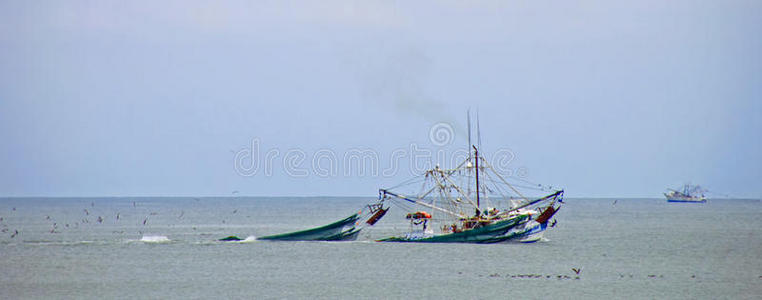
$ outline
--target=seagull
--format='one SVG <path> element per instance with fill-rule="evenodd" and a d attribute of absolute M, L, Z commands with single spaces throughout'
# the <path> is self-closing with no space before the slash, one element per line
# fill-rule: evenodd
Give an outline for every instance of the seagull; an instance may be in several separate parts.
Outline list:
<path fill-rule="evenodd" d="M 579 268 L 572 268 L 572 271 L 576 272 L 574 273 L 578 275 L 579 275 L 582 269 L 581 268 L 577 269 Z"/>
<path fill-rule="evenodd" d="M 16 231 L 11 235 L 11 238 L 15 238 L 18 234 L 19 233 L 18 230 L 14 230 Z"/>

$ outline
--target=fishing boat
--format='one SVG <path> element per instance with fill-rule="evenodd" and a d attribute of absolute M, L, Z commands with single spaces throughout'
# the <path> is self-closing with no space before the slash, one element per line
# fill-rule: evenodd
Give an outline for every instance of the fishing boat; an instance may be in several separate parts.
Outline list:
<path fill-rule="evenodd" d="M 379 198 L 382 202 L 389 201 L 394 205 L 410 211 L 406 216 L 409 223 L 409 231 L 403 235 L 380 239 L 379 242 L 475 243 L 494 243 L 510 241 L 523 242 L 535 242 L 541 239 L 544 231 L 550 226 L 551 220 L 563 202 L 563 190 L 553 190 L 544 196 L 534 197 L 522 193 L 517 185 L 509 183 L 504 177 L 497 173 L 487 161 L 478 155 L 477 147 L 473 147 L 475 154 L 453 169 L 442 169 L 438 167 L 426 171 L 422 177 L 422 186 L 419 193 L 411 196 L 396 191 L 399 187 L 379 190 Z M 525 185 L 524 188 L 546 191 L 542 186 Z M 506 202 L 508 207 L 502 210 L 497 208 L 499 202 Z M 472 185 L 462 181 L 474 179 Z M 508 196 L 515 193 L 518 197 Z"/>
<path fill-rule="evenodd" d="M 668 189 L 668 192 L 664 193 L 665 197 L 666 197 L 668 202 L 680 202 L 701 203 L 705 203 L 706 199 L 704 193 L 707 191 L 698 185 L 685 184 L 681 189 Z"/>
<path fill-rule="evenodd" d="M 520 242 L 535 242 L 540 240 L 547 228 L 555 225 L 555 220 L 551 221 L 563 201 L 563 190 L 532 183 L 520 178 L 500 175 L 480 154 L 476 145 L 470 145 L 468 157 L 453 169 L 443 169 L 438 166 L 425 172 L 421 175 L 394 187 L 378 189 L 380 203 L 390 202 L 408 212 L 405 218 L 409 224 L 409 230 L 402 235 L 384 238 L 376 241 L 383 242 L 460 243 L 493 243 L 513 241 Z M 470 143 L 470 123 L 469 125 L 469 145 Z M 406 189 L 413 191 L 407 194 Z"/>

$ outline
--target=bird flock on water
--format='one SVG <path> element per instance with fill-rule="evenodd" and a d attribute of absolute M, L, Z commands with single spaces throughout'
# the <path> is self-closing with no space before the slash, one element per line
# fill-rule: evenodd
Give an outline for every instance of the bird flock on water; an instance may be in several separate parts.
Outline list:
<path fill-rule="evenodd" d="M 76 229 L 85 226 L 96 226 L 108 222 L 109 215 L 113 216 L 113 224 L 117 224 L 125 221 L 121 211 L 117 211 L 106 215 L 97 213 L 96 203 L 93 201 L 87 206 L 81 209 L 81 216 L 75 217 L 77 220 L 70 222 L 64 222 L 58 221 L 53 215 L 45 215 L 43 218 L 45 222 L 49 222 L 50 226 L 46 233 L 54 234 L 58 234 L 68 229 Z M 16 207 L 12 207 L 5 216 L 0 215 L 0 231 L 4 236 L 6 233 L 8 238 L 13 239 L 19 238 L 22 233 L 22 227 L 12 226 L 9 222 L 9 218 L 18 213 Z M 151 218 L 159 215 L 158 212 L 152 211 L 147 213 L 139 219 L 138 224 L 142 226 L 149 226 Z M 132 205 L 134 211 L 129 213 L 135 215 L 139 215 L 138 211 L 139 203 L 133 200 Z M 176 217 L 177 220 L 182 220 L 185 215 L 185 210 L 181 210 Z M 231 214 L 237 214 L 239 209 L 234 209 Z M 142 234 L 144 230 L 140 229 L 137 233 Z M 222 218 L 221 223 L 225 224 L 226 220 Z M 192 198 L 196 201 L 200 201 L 200 198 Z M 113 231 L 116 233 L 122 233 L 125 231 Z M 196 225 L 191 228 L 197 230 Z"/>

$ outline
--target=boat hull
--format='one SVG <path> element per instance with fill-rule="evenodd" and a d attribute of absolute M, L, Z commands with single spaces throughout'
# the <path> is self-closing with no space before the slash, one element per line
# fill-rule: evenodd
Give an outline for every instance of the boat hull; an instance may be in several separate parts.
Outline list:
<path fill-rule="evenodd" d="M 699 198 L 699 196 L 694 196 L 674 192 L 670 193 L 663 193 L 666 198 L 668 202 L 675 202 L 696 203 L 705 203 L 706 199 L 702 194 Z"/>
<path fill-rule="evenodd" d="M 676 202 L 693 203 L 703 203 L 707 202 L 706 199 L 667 199 L 668 202 Z"/>
<path fill-rule="evenodd" d="M 524 215 L 520 215 L 509 219 L 503 220 L 478 228 L 455 233 L 451 233 L 431 236 L 416 236 L 392 237 L 379 240 L 377 242 L 404 242 L 427 243 L 495 243 L 502 242 L 507 240 L 511 229 L 528 221 L 528 217 Z"/>
<path fill-rule="evenodd" d="M 548 225 L 547 223 L 539 223 L 535 221 L 530 221 L 525 224 L 519 228 L 511 230 L 507 236 L 506 242 L 534 243 L 542 239 L 545 230 L 547 229 Z"/>

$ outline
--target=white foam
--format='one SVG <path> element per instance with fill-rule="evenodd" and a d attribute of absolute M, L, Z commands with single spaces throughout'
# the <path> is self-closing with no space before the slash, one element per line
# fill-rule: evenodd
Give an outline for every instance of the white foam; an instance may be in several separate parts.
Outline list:
<path fill-rule="evenodd" d="M 145 235 L 141 238 L 140 242 L 153 243 L 164 243 L 172 241 L 166 236 L 158 235 Z"/>
<path fill-rule="evenodd" d="M 228 241 L 231 243 L 248 243 L 255 242 L 257 240 L 255 236 L 251 235 L 253 236 L 249 236 L 246 238 L 241 240 L 235 241 Z"/>

